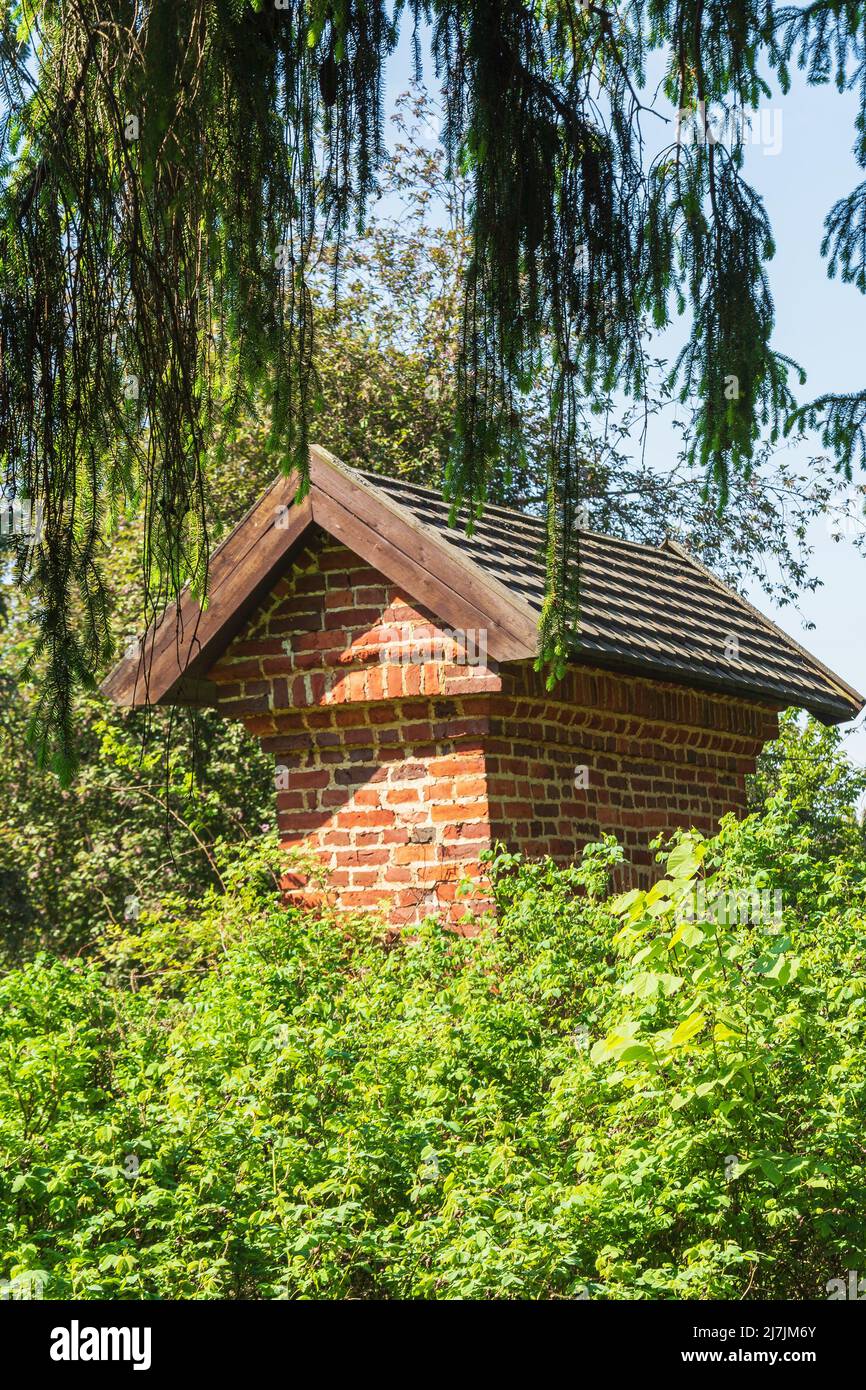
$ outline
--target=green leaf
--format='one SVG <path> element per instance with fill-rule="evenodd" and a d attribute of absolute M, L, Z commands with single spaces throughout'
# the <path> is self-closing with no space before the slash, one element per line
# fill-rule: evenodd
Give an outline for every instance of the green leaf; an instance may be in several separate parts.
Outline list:
<path fill-rule="evenodd" d="M 687 839 L 680 842 L 670 853 L 666 862 L 667 872 L 676 879 L 687 879 L 693 877 L 699 869 L 707 849 L 704 844 L 697 844 Z"/>
<path fill-rule="evenodd" d="M 668 943 L 669 949 L 672 949 L 682 941 L 687 947 L 693 948 L 701 944 L 705 935 L 703 931 L 690 921 L 683 921 L 677 927 Z"/>
<path fill-rule="evenodd" d="M 653 997 L 658 991 L 660 984 L 660 976 L 651 972 L 641 972 L 624 986 L 624 993 L 633 995 L 638 998 L 645 999 Z"/>
<path fill-rule="evenodd" d="M 671 1047 L 683 1046 L 696 1036 L 706 1025 L 707 1020 L 704 1014 L 698 1012 L 690 1015 L 678 1024 L 671 1039 Z"/>
<path fill-rule="evenodd" d="M 609 909 L 612 914 L 618 916 L 624 915 L 637 901 L 643 897 L 642 891 L 638 889 L 633 889 L 625 893 L 614 898 L 609 904 Z"/>

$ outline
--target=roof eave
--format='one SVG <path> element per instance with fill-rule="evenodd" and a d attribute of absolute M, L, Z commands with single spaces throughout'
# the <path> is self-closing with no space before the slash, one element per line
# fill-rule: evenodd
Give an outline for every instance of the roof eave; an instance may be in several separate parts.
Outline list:
<path fill-rule="evenodd" d="M 615 655 L 593 651 L 584 653 L 574 652 L 571 659 L 574 665 L 614 671 L 621 674 L 660 680 L 687 688 L 698 689 L 767 706 L 774 709 L 797 708 L 805 709 L 826 725 L 834 725 L 850 721 L 860 712 L 860 708 L 845 700 L 815 697 L 805 700 L 803 692 L 768 684 L 764 685 L 748 681 L 715 677 L 707 673 L 696 673 L 650 658 L 643 660 L 619 658 Z"/>
<path fill-rule="evenodd" d="M 660 548 L 676 554 L 705 576 L 717 588 L 740 603 L 775 637 L 794 649 L 811 667 L 816 674 L 824 679 L 835 695 L 827 699 L 818 695 L 807 703 L 800 692 L 792 692 L 791 705 L 809 710 L 825 723 L 841 723 L 856 718 L 866 705 L 866 698 L 794 638 L 723 581 L 679 543 L 668 537 L 662 543 Z M 820 711 L 837 711 L 827 720 Z"/>

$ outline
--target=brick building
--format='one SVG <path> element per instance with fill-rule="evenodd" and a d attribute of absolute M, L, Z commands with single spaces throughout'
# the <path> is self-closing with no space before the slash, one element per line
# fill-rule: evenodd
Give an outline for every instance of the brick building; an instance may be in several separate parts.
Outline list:
<path fill-rule="evenodd" d="M 370 909 L 384 903 L 393 922 L 413 922 L 431 912 L 456 920 L 466 909 L 460 879 L 478 883 L 474 904 L 483 903 L 482 850 L 495 842 L 569 863 L 587 842 L 613 831 L 624 845 L 634 875 L 647 874 L 653 836 L 691 825 L 710 833 L 725 812 L 745 807 L 744 781 L 764 743 L 776 735 L 778 710 L 795 704 L 830 724 L 855 717 L 863 698 L 671 541 L 656 548 L 583 533 L 581 627 L 570 672 L 552 692 L 533 668 L 544 583 L 542 524 L 520 513 L 491 506 L 472 537 L 448 527 L 448 509 L 435 491 L 355 472 L 314 447 L 309 495 L 295 505 L 291 480 L 278 479 L 212 556 L 210 602 L 203 612 L 186 594 L 109 675 L 102 689 L 120 705 L 206 704 L 239 721 L 274 755 L 278 823 L 284 844 L 316 854 L 328 870 L 329 892 L 342 907 Z M 312 896 L 313 887 L 300 873 L 290 881 L 296 897 Z"/>

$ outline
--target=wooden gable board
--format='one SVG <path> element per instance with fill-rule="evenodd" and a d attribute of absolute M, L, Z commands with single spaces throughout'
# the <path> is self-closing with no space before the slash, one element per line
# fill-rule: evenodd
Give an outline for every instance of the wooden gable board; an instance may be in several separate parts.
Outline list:
<path fill-rule="evenodd" d="M 102 684 L 102 692 L 121 706 L 210 702 L 213 694 L 203 677 L 287 567 L 311 525 L 319 525 L 454 628 L 486 630 L 488 651 L 495 661 L 530 659 L 537 650 L 537 617 L 523 600 L 517 599 L 397 503 L 345 471 L 326 450 L 311 448 L 311 487 L 304 501 L 295 505 L 296 478 L 278 478 L 215 551 L 211 560 L 208 602 L 204 610 L 185 589 L 178 605 L 170 605 L 142 640 L 139 655 L 120 660 Z"/>

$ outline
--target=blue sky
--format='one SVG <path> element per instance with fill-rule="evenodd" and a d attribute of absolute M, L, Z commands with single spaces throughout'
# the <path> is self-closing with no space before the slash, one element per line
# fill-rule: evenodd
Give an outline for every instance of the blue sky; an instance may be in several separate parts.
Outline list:
<path fill-rule="evenodd" d="M 828 279 L 819 251 L 825 217 L 832 204 L 865 177 L 851 154 L 857 94 L 839 94 L 834 87 L 811 88 L 796 76 L 787 97 L 775 92 L 764 118 L 771 148 L 778 143 L 778 152 L 768 153 L 758 142 L 747 149 L 745 175 L 764 199 L 775 233 L 777 252 L 769 270 L 777 313 L 776 346 L 807 370 L 806 395 L 860 388 L 866 383 L 866 302 L 856 289 Z M 757 587 L 749 594 L 754 604 L 866 695 L 866 560 L 846 540 L 833 541 L 828 523 L 816 519 L 809 536 L 814 549 L 813 569 L 823 580 L 821 589 L 801 596 L 801 617 L 791 608 L 777 609 Z M 648 461 L 662 469 L 677 445 L 669 420 L 654 420 L 647 442 Z M 408 87 L 411 69 L 407 28 L 391 67 L 387 91 L 389 104 Z M 866 766 L 866 721 L 861 717 L 845 739 L 850 757 Z M 796 447 L 803 462 L 821 449 L 817 440 L 807 440 Z M 436 86 L 429 63 L 424 77 L 432 93 Z M 652 117 L 647 117 L 646 134 L 652 136 Z"/>
<path fill-rule="evenodd" d="M 745 175 L 764 199 L 776 237 L 777 251 L 769 270 L 777 312 L 776 346 L 794 358 L 807 371 L 806 395 L 861 388 L 866 382 L 866 302 L 857 290 L 828 278 L 819 252 L 825 217 L 832 204 L 864 178 L 851 152 L 856 104 L 854 94 L 840 95 L 834 87 L 810 88 L 805 82 L 796 80 L 788 96 L 775 95 L 771 104 L 781 115 L 781 139 L 778 153 L 766 153 L 758 144 L 747 148 Z M 846 540 L 834 541 L 826 521 L 815 520 L 809 536 L 815 550 L 813 569 L 824 580 L 821 589 L 801 597 L 802 622 L 791 608 L 776 609 L 758 587 L 749 595 L 758 607 L 866 695 L 866 560 Z M 866 726 L 861 716 L 847 738 L 848 752 L 855 761 L 866 765 Z M 661 428 L 648 443 L 656 464 L 662 467 L 667 441 Z M 804 462 L 821 447 L 816 439 L 796 446 Z M 805 630 L 804 622 L 814 624 L 814 630 Z"/>
<path fill-rule="evenodd" d="M 864 177 L 851 152 L 855 107 L 854 94 L 839 95 L 833 87 L 811 88 L 799 81 L 779 104 L 782 114 L 782 149 L 774 157 L 750 148 L 746 174 L 764 198 L 776 234 L 777 254 L 770 271 L 777 312 L 777 345 L 796 359 L 808 373 L 807 391 L 811 394 L 861 388 L 866 382 L 866 301 L 854 288 L 827 278 L 819 253 L 824 217 L 835 200 L 855 187 Z M 753 596 L 757 604 L 864 694 L 866 690 L 866 560 L 846 542 L 834 542 L 820 521 L 812 526 L 816 570 L 823 580 L 823 587 L 800 601 L 805 617 L 816 626 L 805 634 L 790 609 L 774 614 L 762 597 Z M 866 765 L 866 730 L 862 717 L 848 741 L 851 757 Z M 805 444 L 801 451 L 805 459 L 811 450 Z"/>
<path fill-rule="evenodd" d="M 747 146 L 744 174 L 763 198 L 774 230 L 777 250 L 768 270 L 776 307 L 776 347 L 796 360 L 808 373 L 803 398 L 862 388 L 866 381 L 866 301 L 856 289 L 828 278 L 820 250 L 825 216 L 835 201 L 852 190 L 864 177 L 852 154 L 856 93 L 839 94 L 833 86 L 814 88 L 797 77 L 786 97 L 777 92 L 760 115 L 769 136 L 767 153 L 759 142 Z M 748 595 L 757 607 L 866 695 L 866 560 L 847 540 L 834 540 L 828 519 L 816 519 L 809 532 L 814 551 L 812 570 L 824 581 L 818 591 L 801 595 L 799 615 L 792 607 L 776 608 L 756 583 Z M 647 448 L 650 461 L 661 469 L 675 444 L 668 421 L 654 421 Z M 866 722 L 862 717 L 846 730 L 846 747 L 853 760 L 866 766 Z M 807 439 L 794 447 L 801 462 L 822 451 L 818 438 Z"/>

